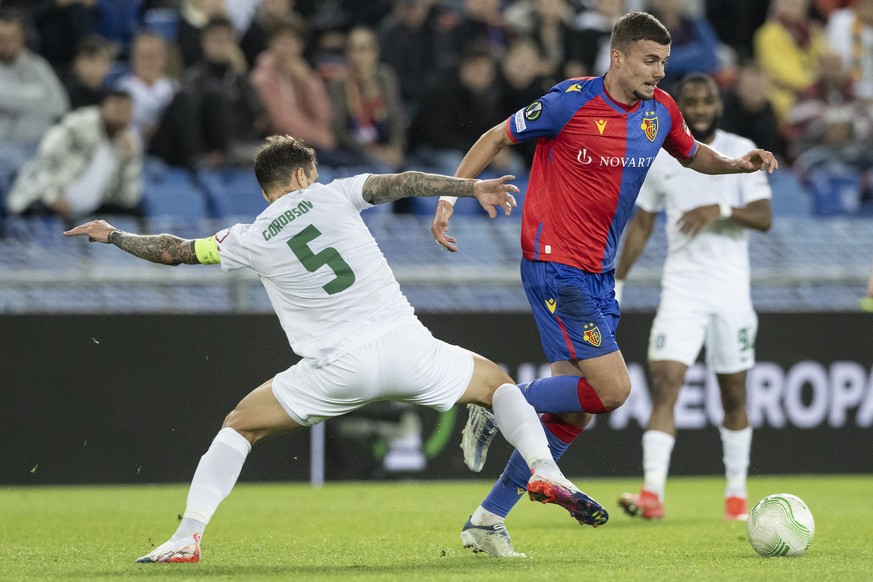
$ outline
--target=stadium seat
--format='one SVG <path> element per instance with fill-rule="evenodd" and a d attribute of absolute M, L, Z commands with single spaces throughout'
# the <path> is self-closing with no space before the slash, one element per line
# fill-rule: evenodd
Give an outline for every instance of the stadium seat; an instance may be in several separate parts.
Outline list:
<path fill-rule="evenodd" d="M 97 4 L 99 9 L 100 19 L 98 27 L 98 34 L 109 41 L 119 44 L 122 48 L 122 53 L 126 55 L 132 40 L 136 32 L 140 27 L 140 16 L 143 0 L 98 0 Z"/>
<path fill-rule="evenodd" d="M 217 218 L 240 217 L 250 221 L 262 212 L 268 206 L 262 195 L 260 186 L 251 169 L 223 168 L 215 170 L 200 170 L 197 174 L 197 179 L 207 196 L 210 212 L 212 216 Z"/>
<path fill-rule="evenodd" d="M 175 216 L 193 223 L 198 221 L 207 216 L 207 207 L 203 193 L 191 177 L 190 173 L 186 170 L 179 168 L 166 167 L 161 170 L 152 167 L 145 170 L 144 175 L 143 205 L 146 216 L 150 218 L 161 216 Z"/>
<path fill-rule="evenodd" d="M 179 22 L 179 15 L 178 10 L 170 8 L 153 8 L 145 11 L 143 15 L 143 27 L 163 37 L 169 42 L 175 42 L 178 36 Z"/>

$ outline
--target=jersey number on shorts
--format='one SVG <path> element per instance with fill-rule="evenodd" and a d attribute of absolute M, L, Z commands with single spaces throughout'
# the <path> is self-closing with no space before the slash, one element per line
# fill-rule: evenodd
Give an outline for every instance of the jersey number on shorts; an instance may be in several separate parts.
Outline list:
<path fill-rule="evenodd" d="M 307 244 L 322 234 L 314 225 L 309 225 L 290 239 L 287 243 L 291 250 L 309 272 L 314 272 L 324 265 L 326 265 L 335 272 L 336 278 L 323 286 L 324 290 L 330 295 L 338 293 L 350 287 L 356 280 L 354 273 L 348 263 L 344 260 L 336 249 L 332 247 L 327 247 L 315 255 Z"/>

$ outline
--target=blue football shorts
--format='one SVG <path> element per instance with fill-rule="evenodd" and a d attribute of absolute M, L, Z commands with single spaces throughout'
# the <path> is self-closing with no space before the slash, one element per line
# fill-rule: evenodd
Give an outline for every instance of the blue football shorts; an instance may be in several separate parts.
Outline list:
<path fill-rule="evenodd" d="M 583 360 L 605 355 L 618 350 L 615 333 L 620 317 L 620 311 L 614 295 L 614 271 L 596 274 L 558 263 L 521 259 L 521 279 L 539 331 L 544 352 L 550 362 L 565 360 Z"/>

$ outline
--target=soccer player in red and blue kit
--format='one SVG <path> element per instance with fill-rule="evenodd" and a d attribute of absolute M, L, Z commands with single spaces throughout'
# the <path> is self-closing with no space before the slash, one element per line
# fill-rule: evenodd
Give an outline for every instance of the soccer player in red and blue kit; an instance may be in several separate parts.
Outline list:
<path fill-rule="evenodd" d="M 662 146 L 685 166 L 709 175 L 774 170 L 779 166 L 770 151 L 755 149 L 740 158 L 728 158 L 693 139 L 672 97 L 656 87 L 663 77 L 670 51 L 670 34 L 656 18 L 644 12 L 628 13 L 615 24 L 611 39 L 610 67 L 603 77 L 571 79 L 558 84 L 547 94 L 482 135 L 465 156 L 455 175 L 473 178 L 485 169 L 502 148 L 528 139 L 538 139 L 522 216 L 522 281 L 538 327 L 543 348 L 551 364 L 552 376 L 519 387 L 539 413 L 557 460 L 595 414 L 610 412 L 625 402 L 631 387 L 626 365 L 614 337 L 620 314 L 614 291 L 614 269 L 617 246 L 649 167 Z M 500 557 L 516 556 L 503 521 L 522 493 L 531 472 L 519 455 L 514 452 L 502 475 L 463 528 L 461 538 L 464 546 Z M 490 411 L 472 406 L 462 442 L 466 464 L 475 471 L 481 470 L 487 450 L 496 429 Z M 455 240 L 446 234 L 454 200 L 441 198 L 431 228 L 437 242 L 453 252 Z M 578 522 L 595 526 L 605 524 L 607 513 L 593 501 L 588 513 Z"/>

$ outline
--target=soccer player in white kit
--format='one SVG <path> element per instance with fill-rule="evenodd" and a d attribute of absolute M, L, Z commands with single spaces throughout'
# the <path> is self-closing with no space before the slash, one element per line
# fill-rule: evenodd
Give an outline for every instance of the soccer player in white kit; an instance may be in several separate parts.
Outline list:
<path fill-rule="evenodd" d="M 637 199 L 638 210 L 630 224 L 616 270 L 616 295 L 620 296 L 623 280 L 645 247 L 659 212 L 666 211 L 668 254 L 663 270 L 661 300 L 651 329 L 648 357 L 652 386 L 652 413 L 642 439 L 644 480 L 640 494 L 622 494 L 618 504 L 630 515 L 651 519 L 664 517 L 664 490 L 675 437 L 674 407 L 687 371 L 705 345 L 707 367 L 717 375 L 725 417 L 720 429 L 726 478 L 725 517 L 729 520 L 744 520 L 747 516 L 746 484 L 752 435 L 746 412 L 745 393 L 746 371 L 755 364 L 754 345 L 758 321 L 751 302 L 748 229 L 767 231 L 772 222 L 770 186 L 764 173 L 707 176 L 685 169 L 671 157 L 661 154 L 657 157 Z M 749 140 L 717 129 L 723 108 L 718 89 L 711 77 L 697 73 L 684 78 L 676 88 L 676 101 L 695 138 L 728 156 L 741 155 L 755 146 Z"/>
<path fill-rule="evenodd" d="M 263 438 L 313 425 L 383 399 L 425 405 L 444 412 L 457 403 L 473 403 L 493 408 L 505 438 L 522 454 L 534 473 L 528 485 L 531 500 L 560 505 L 575 515 L 603 509 L 568 481 L 554 463 L 538 416 L 509 376 L 491 361 L 462 348 L 435 339 L 418 320 L 359 213 L 367 208 L 408 196 L 458 195 L 477 198 L 493 219 L 499 206 L 508 215 L 514 205 L 512 175 L 492 180 L 462 179 L 416 172 L 386 175 L 360 175 L 323 185 L 318 183 L 315 152 L 291 136 L 273 136 L 260 148 L 255 159 L 255 172 L 269 206 L 250 224 L 238 224 L 206 239 L 187 240 L 167 234 L 143 236 L 120 231 L 101 219 L 65 231 L 67 236 L 84 235 L 92 241 L 112 244 L 137 257 L 164 264 L 219 264 L 224 271 L 247 267 L 258 273 L 293 349 L 303 360 L 251 391 L 225 419 L 223 426 L 198 464 L 190 487 L 183 519 L 171 539 L 137 560 L 141 562 L 199 562 L 201 535 L 217 507 L 233 488 L 252 445 Z"/>

